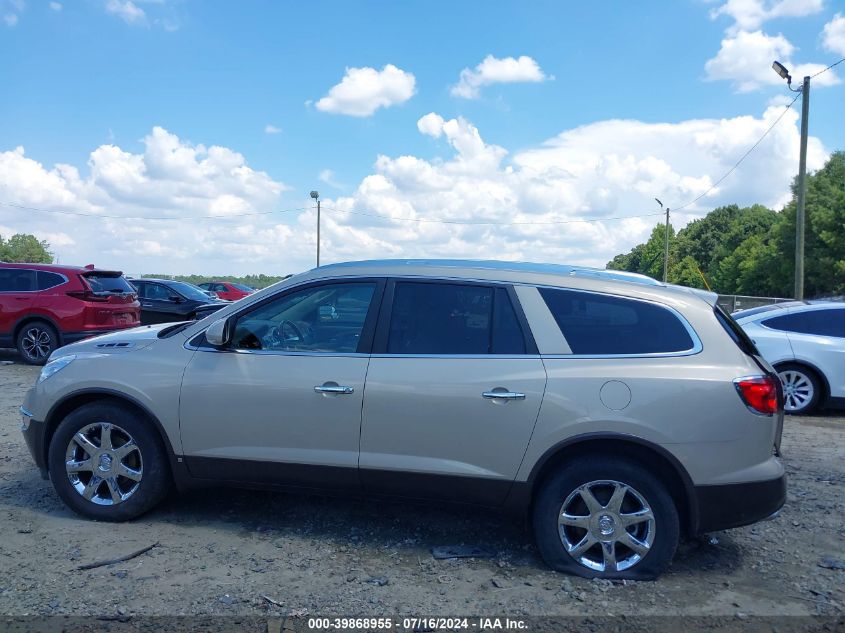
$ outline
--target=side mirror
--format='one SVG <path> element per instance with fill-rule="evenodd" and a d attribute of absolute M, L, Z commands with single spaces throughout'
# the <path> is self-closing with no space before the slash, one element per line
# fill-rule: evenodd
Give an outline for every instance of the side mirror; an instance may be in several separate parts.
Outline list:
<path fill-rule="evenodd" d="M 224 318 L 218 320 L 211 324 L 205 333 L 206 340 L 212 345 L 216 347 L 224 347 L 229 341 L 231 336 L 230 329 L 228 326 L 228 319 Z"/>
<path fill-rule="evenodd" d="M 174 296 L 169 297 L 169 300 L 174 303 L 180 303 L 184 302 L 182 297 L 177 295 L 172 295 Z"/>

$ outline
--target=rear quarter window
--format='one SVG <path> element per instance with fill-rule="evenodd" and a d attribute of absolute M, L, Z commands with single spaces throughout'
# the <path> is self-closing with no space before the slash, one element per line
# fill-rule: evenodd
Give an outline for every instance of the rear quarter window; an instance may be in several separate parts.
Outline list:
<path fill-rule="evenodd" d="M 541 288 L 539 290 L 574 354 L 581 355 L 633 355 L 686 352 L 692 350 L 695 346 L 690 333 L 673 311 L 656 304 L 604 294 L 561 289 Z"/>

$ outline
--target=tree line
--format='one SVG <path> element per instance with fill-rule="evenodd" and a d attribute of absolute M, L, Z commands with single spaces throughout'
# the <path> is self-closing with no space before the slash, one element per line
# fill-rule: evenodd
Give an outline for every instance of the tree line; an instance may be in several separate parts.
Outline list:
<path fill-rule="evenodd" d="M 793 297 L 797 195 L 797 179 L 792 185 L 792 200 L 779 212 L 758 204 L 741 208 L 735 205 L 719 207 L 675 233 L 669 225 L 670 253 L 667 280 L 672 283 L 699 288 L 708 287 L 719 293 L 779 297 Z M 845 293 L 845 152 L 840 151 L 833 154 L 821 170 L 807 176 L 805 206 L 805 297 L 821 297 Z M 647 242 L 634 246 L 630 252 L 617 255 L 607 264 L 607 268 L 635 272 L 662 279 L 663 269 L 665 224 L 657 224 Z"/>

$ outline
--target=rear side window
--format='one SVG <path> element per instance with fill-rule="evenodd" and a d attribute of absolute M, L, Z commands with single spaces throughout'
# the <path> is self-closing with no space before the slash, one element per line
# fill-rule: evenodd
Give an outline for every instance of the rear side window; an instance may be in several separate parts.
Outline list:
<path fill-rule="evenodd" d="M 100 293 L 134 293 L 135 289 L 130 285 L 122 275 L 113 275 L 90 273 L 83 276 L 93 292 Z"/>
<path fill-rule="evenodd" d="M 399 282 L 395 287 L 387 348 L 387 352 L 393 354 L 437 354 L 460 355 L 498 354 L 524 354 L 526 350 L 524 337 L 506 289 L 462 284 Z"/>
<path fill-rule="evenodd" d="M 801 312 L 774 317 L 761 322 L 765 326 L 774 329 L 789 332 L 838 337 L 845 337 L 845 309 L 827 309 Z"/>
<path fill-rule="evenodd" d="M 13 268 L 0 269 L 0 292 L 30 292 L 36 290 L 36 273 L 34 270 Z"/>
<path fill-rule="evenodd" d="M 46 290 L 63 284 L 67 280 L 60 274 L 44 271 L 37 271 L 37 284 L 38 290 Z"/>
<path fill-rule="evenodd" d="M 651 303 L 602 294 L 560 289 L 540 288 L 539 290 L 574 354 L 593 355 L 645 354 L 683 352 L 693 349 L 694 343 L 688 331 L 675 314 L 667 308 Z"/>

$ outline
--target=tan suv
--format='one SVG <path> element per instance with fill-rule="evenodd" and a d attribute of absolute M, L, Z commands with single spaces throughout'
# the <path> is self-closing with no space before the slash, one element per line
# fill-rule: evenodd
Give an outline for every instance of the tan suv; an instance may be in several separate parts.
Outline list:
<path fill-rule="evenodd" d="M 645 277 L 575 267 L 490 262 L 401 260 L 345 263 L 317 268 L 249 296 L 202 321 L 138 328 L 77 343 L 55 352 L 22 406 L 24 433 L 35 461 L 65 503 L 78 513 L 101 520 L 127 520 L 149 510 L 173 488 L 233 483 L 480 504 L 530 513 L 537 547 L 550 567 L 588 577 L 652 579 L 669 565 L 680 536 L 745 525 L 772 515 L 785 503 L 785 476 L 778 455 L 783 414 L 780 382 L 743 332 L 715 305 L 716 295 L 662 284 Z"/>

